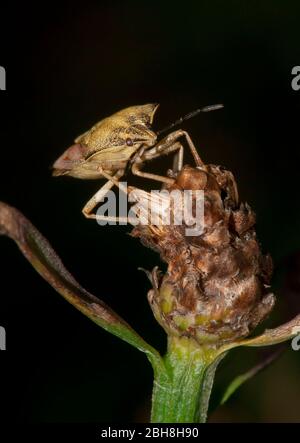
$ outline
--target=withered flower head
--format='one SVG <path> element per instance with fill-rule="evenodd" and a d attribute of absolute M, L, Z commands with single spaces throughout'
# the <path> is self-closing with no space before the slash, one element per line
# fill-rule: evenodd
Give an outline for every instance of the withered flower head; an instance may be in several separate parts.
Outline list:
<path fill-rule="evenodd" d="M 143 243 L 159 252 L 161 257 L 168 265 L 166 275 L 161 275 L 156 268 L 152 271 L 151 279 L 153 286 L 148 295 L 149 302 L 157 320 L 169 335 L 194 338 L 198 343 L 219 346 L 247 336 L 272 310 L 276 298 L 269 291 L 269 285 L 272 272 L 272 261 L 270 255 L 263 255 L 256 237 L 255 226 L 255 214 L 248 204 L 239 204 L 236 182 L 231 172 L 220 166 L 208 165 L 198 168 L 186 166 L 177 174 L 173 184 L 168 187 L 168 191 L 204 190 L 204 229 L 200 235 L 192 236 L 186 235 L 186 225 L 169 224 L 145 225 L 140 224 L 133 229 L 132 235 L 140 238 Z"/>

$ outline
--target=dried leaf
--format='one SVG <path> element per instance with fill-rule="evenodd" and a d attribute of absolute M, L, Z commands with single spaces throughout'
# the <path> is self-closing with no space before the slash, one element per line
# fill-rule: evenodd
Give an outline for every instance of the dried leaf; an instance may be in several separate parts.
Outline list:
<path fill-rule="evenodd" d="M 79 284 L 64 266 L 62 262 L 49 243 L 22 213 L 16 209 L 0 201 L 0 234 L 8 236 L 16 242 L 21 251 L 27 259 L 42 277 L 59 293 L 76 308 L 101 327 L 146 353 L 153 366 L 155 371 L 161 369 L 162 365 L 162 361 L 158 352 L 147 343 L 117 314 L 101 300 L 84 289 Z"/>
<path fill-rule="evenodd" d="M 244 340 L 239 345 L 248 346 L 265 346 L 277 344 L 288 340 L 299 334 L 300 334 L 300 313 L 294 319 L 274 329 L 267 330 L 261 335 L 257 337 Z"/>
<path fill-rule="evenodd" d="M 287 341 L 300 334 L 300 313 L 295 318 L 288 322 L 276 328 L 267 330 L 261 335 L 256 337 L 234 342 L 228 345 L 221 347 L 219 351 L 221 353 L 240 346 L 246 346 L 257 347 L 273 345 L 281 343 Z"/>

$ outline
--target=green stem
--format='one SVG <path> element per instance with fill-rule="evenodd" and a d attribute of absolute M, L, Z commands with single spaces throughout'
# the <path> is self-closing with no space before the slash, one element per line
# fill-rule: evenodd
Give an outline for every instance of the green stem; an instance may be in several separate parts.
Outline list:
<path fill-rule="evenodd" d="M 210 348 L 205 347 L 201 347 L 193 340 L 185 338 L 169 337 L 168 342 L 168 350 L 166 356 L 164 357 L 165 371 L 159 373 L 155 379 L 154 384 L 152 402 L 152 412 L 151 421 L 158 423 L 188 423 L 205 422 L 207 414 L 208 405 L 215 372 L 218 363 L 222 357 L 218 356 L 216 351 Z"/>

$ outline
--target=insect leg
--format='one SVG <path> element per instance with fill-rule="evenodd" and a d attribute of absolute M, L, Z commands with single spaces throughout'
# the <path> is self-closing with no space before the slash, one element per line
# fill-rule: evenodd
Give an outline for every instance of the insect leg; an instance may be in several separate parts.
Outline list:
<path fill-rule="evenodd" d="M 184 149 L 182 145 L 180 145 L 180 147 L 178 151 L 175 155 L 173 160 L 173 164 L 172 169 L 174 173 L 178 172 L 182 169 L 183 165 L 183 159 Z"/>
<path fill-rule="evenodd" d="M 87 218 L 91 218 L 93 219 L 102 221 L 120 223 L 124 224 L 130 223 L 133 224 L 135 220 L 134 218 L 132 223 L 131 218 L 127 217 L 110 216 L 94 214 L 89 214 L 91 215 Z"/>
<path fill-rule="evenodd" d="M 169 153 L 168 149 L 177 142 L 179 138 L 184 137 L 185 137 L 191 152 L 194 158 L 195 162 L 197 166 L 202 166 L 203 162 L 200 157 L 197 151 L 195 146 L 192 141 L 191 137 L 189 135 L 186 131 L 180 129 L 169 134 L 163 139 L 159 142 L 153 147 L 144 153 L 160 152 L 164 152 L 167 154 Z"/>
<path fill-rule="evenodd" d="M 144 153 L 144 154 L 141 158 L 144 160 L 151 160 L 161 156 L 170 154 L 171 153 L 176 152 L 175 156 L 174 157 L 172 171 L 175 173 L 181 170 L 183 166 L 183 160 L 184 148 L 180 142 L 175 142 L 173 145 L 169 146 L 161 145 L 157 145 Z"/>
<path fill-rule="evenodd" d="M 141 171 L 141 167 L 142 168 L 145 161 L 151 160 L 159 157 L 165 155 L 178 151 L 178 155 L 175 167 L 178 172 L 182 168 L 183 158 L 183 147 L 180 142 L 176 142 L 169 146 L 161 145 L 157 145 L 150 149 L 145 151 L 140 158 L 136 158 L 132 166 L 132 173 L 135 175 L 169 184 L 173 184 L 174 180 L 170 178 L 163 176 L 155 174 L 145 172 Z"/>
<path fill-rule="evenodd" d="M 96 215 L 91 213 L 95 207 L 96 207 L 99 202 L 101 202 L 107 193 L 115 184 L 115 182 L 109 179 L 98 191 L 86 204 L 82 210 L 82 214 L 83 213 L 85 217 L 95 219 Z M 119 169 L 116 173 L 112 178 L 114 178 L 114 180 L 118 180 L 120 178 L 124 175 L 124 169 Z"/>
<path fill-rule="evenodd" d="M 110 175 L 104 171 L 101 170 L 101 175 L 106 178 L 107 178 L 107 182 L 90 201 L 90 202 L 94 203 L 97 199 L 97 201 L 94 207 L 104 198 L 105 194 L 110 189 L 115 185 L 122 191 L 128 195 L 132 192 L 133 201 L 136 202 L 140 198 L 140 194 L 148 196 L 148 193 L 144 191 L 138 189 L 131 186 L 124 186 L 119 180 L 121 172 L 118 173 L 113 176 Z M 89 213 L 84 215 L 90 218 L 95 219 L 99 221 L 114 222 L 125 224 L 129 223 L 136 227 L 139 221 L 134 215 L 137 211 L 133 211 L 133 216 L 129 217 L 123 216 L 109 216 Z M 145 214 L 140 214 L 140 218 L 145 217 Z M 122 176 L 124 171 L 123 171 Z"/>

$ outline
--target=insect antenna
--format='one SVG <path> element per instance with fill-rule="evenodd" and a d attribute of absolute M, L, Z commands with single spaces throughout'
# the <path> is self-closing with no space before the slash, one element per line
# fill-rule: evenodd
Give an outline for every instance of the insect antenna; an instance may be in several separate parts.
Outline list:
<path fill-rule="evenodd" d="M 195 110 L 191 112 L 180 118 L 171 124 L 161 130 L 157 132 L 157 135 L 160 135 L 179 125 L 185 121 L 189 119 L 194 117 L 200 113 L 204 112 L 208 112 L 220 109 L 221 109 L 225 106 L 222 104 L 215 104 L 217 105 L 212 105 L 203 107 Z"/>

